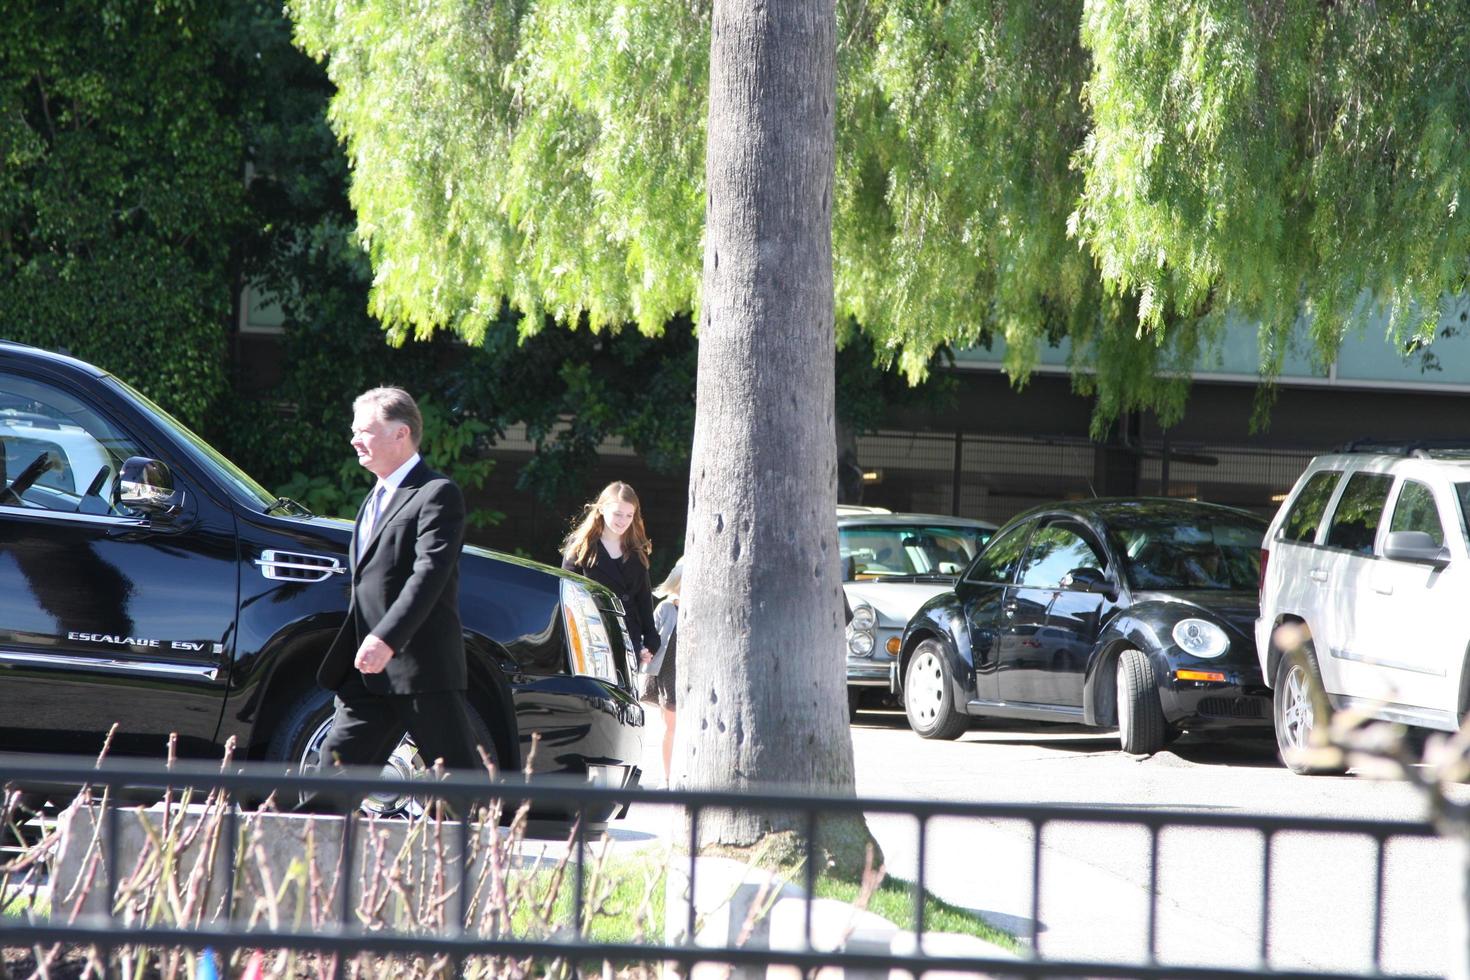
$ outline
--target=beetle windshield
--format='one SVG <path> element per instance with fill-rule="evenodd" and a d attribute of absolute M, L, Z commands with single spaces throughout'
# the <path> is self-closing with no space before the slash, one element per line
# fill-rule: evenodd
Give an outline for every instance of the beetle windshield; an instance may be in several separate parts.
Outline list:
<path fill-rule="evenodd" d="M 1261 545 L 1266 524 L 1247 515 L 1212 512 L 1191 520 L 1176 512 L 1156 515 L 1146 514 L 1125 515 L 1111 522 L 1110 530 L 1120 553 L 1130 585 L 1138 590 L 1201 589 L 1228 590 L 1254 590 L 1258 584 Z"/>

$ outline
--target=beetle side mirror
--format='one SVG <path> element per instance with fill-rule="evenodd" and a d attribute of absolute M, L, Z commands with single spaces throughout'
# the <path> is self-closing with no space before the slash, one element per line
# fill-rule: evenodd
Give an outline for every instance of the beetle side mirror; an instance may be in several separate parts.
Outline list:
<path fill-rule="evenodd" d="M 1090 567 L 1079 567 L 1069 572 L 1061 579 L 1060 586 L 1065 589 L 1103 595 L 1111 599 L 1116 593 L 1106 573 L 1098 569 Z"/>
<path fill-rule="evenodd" d="M 1398 531 L 1389 533 L 1385 541 L 1383 552 L 1386 559 L 1426 564 L 1441 568 L 1450 562 L 1450 554 L 1448 548 L 1435 543 L 1434 539 L 1425 531 Z"/>

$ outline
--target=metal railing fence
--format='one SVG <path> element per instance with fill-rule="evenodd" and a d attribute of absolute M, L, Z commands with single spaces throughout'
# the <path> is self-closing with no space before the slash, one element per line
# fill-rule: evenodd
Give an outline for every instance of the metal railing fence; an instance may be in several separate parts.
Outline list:
<path fill-rule="evenodd" d="M 443 893 L 457 910 L 442 930 L 414 933 L 362 926 L 354 883 L 355 836 L 382 823 L 355 813 L 350 819 L 313 817 L 340 826 L 333 926 L 258 929 L 244 922 L 237 906 L 244 827 L 258 817 L 232 801 L 322 791 L 363 796 L 402 784 L 371 774 L 320 775 L 239 763 L 220 767 L 113 759 L 95 766 L 74 757 L 0 756 L 0 786 L 87 785 L 101 824 L 92 824 L 108 900 L 103 913 L 66 916 L 55 907 L 56 869 L 52 871 L 53 907 L 49 918 L 0 915 L 0 948 L 56 943 L 98 947 L 104 955 L 123 946 L 198 950 L 289 949 L 332 955 L 336 973 L 346 958 L 362 953 L 444 958 L 456 967 L 474 957 L 530 958 L 577 963 L 676 964 L 687 973 L 697 963 L 727 963 L 738 969 L 782 964 L 804 971 L 833 966 L 851 970 L 962 971 L 1018 976 L 1170 977 L 1299 977 L 1434 976 L 1383 970 L 1385 851 L 1392 842 L 1439 837 L 1431 823 L 1218 812 L 820 796 L 796 792 L 616 789 L 558 780 L 453 776 L 414 783 L 414 794 L 441 799 L 465 813 L 493 798 L 564 816 L 569 826 L 567 865 L 572 880 L 571 917 L 555 935 L 517 936 L 514 928 L 471 929 L 477 895 L 470 886 L 470 855 L 476 853 L 474 838 L 488 827 L 469 821 L 435 821 L 436 841 L 451 837 L 464 864 L 457 886 L 451 881 Z M 912 885 L 916 897 L 928 891 L 932 824 L 940 820 L 1016 822 L 1031 829 L 1031 908 L 1028 953 L 1018 958 L 925 954 L 920 943 L 914 953 L 819 947 L 813 940 L 812 896 L 816 894 L 818 850 L 826 820 L 896 815 L 915 820 L 916 873 Z M 702 820 L 723 809 L 766 812 L 799 831 L 805 855 L 805 949 L 779 949 L 698 945 L 700 909 L 696 907 Z M 1144 956 L 1132 962 L 1047 957 L 1042 947 L 1044 837 L 1058 825 L 1137 828 L 1148 836 Z M 1316 972 L 1272 963 L 1273 847 L 1284 835 L 1350 835 L 1373 847 L 1371 962 L 1364 969 Z M 1182 829 L 1247 832 L 1262 839 L 1258 961 L 1245 966 L 1161 960 L 1161 834 Z M 117 903 L 126 863 L 120 850 L 127 807 L 95 803 L 129 789 L 170 786 L 170 798 L 218 791 L 195 811 L 215 805 L 226 874 L 214 912 L 194 923 L 156 925 L 120 924 Z M 678 807 L 685 816 L 669 862 L 682 866 L 689 898 L 683 925 L 647 942 L 598 942 L 585 930 L 591 821 L 630 804 Z M 922 937 L 928 928 L 924 900 L 913 902 L 912 932 Z"/>

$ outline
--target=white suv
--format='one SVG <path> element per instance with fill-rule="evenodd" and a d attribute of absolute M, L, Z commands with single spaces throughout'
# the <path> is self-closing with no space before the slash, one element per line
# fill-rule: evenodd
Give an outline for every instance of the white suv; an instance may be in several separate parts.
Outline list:
<path fill-rule="evenodd" d="M 1284 762 L 1296 772 L 1324 772 L 1316 763 L 1294 751 L 1308 745 L 1312 729 L 1325 723 L 1312 704 L 1353 709 L 1379 719 L 1446 731 L 1456 730 L 1467 709 L 1466 662 L 1470 646 L 1470 552 L 1467 548 L 1467 516 L 1470 512 L 1470 453 L 1411 449 L 1400 452 L 1351 452 L 1314 458 L 1283 503 L 1263 540 L 1257 645 L 1266 683 L 1274 688 L 1274 725 Z M 1301 628 L 1303 657 L 1286 657 L 1275 631 L 1286 623 Z"/>

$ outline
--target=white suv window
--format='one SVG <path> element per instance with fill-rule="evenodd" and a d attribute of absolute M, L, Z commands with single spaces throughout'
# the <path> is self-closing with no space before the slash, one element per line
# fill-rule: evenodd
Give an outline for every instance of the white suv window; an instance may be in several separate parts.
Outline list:
<path fill-rule="evenodd" d="M 1280 530 L 1280 538 L 1312 544 L 1315 540 L 1328 504 L 1341 474 L 1339 470 L 1320 471 L 1311 477 L 1293 502 Z"/>
<path fill-rule="evenodd" d="M 1437 546 L 1443 546 L 1445 539 L 1444 531 L 1432 490 L 1426 485 L 1418 481 L 1406 480 L 1401 487 L 1394 509 L 1389 528 L 1390 532 L 1407 531 L 1421 531 L 1428 534 Z"/>
<path fill-rule="evenodd" d="M 1377 534 L 1393 480 L 1391 475 L 1358 472 L 1349 478 L 1332 516 L 1324 543 L 1329 547 L 1340 548 L 1360 555 L 1372 555 Z"/>

